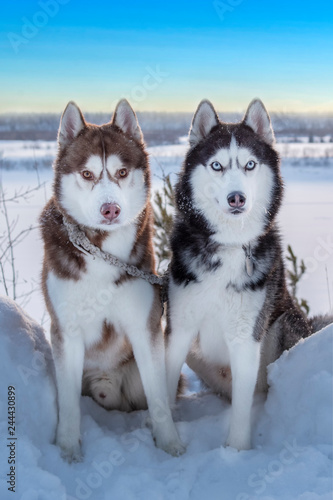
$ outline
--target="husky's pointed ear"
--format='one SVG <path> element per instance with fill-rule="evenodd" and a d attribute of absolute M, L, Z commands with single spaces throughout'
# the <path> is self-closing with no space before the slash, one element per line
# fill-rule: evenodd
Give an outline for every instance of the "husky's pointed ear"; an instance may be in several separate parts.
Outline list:
<path fill-rule="evenodd" d="M 143 137 L 141 129 L 138 123 L 137 117 L 134 111 L 126 99 L 121 99 L 117 105 L 113 117 L 112 124 L 118 127 L 126 134 L 133 138 L 139 142 L 143 142 Z"/>
<path fill-rule="evenodd" d="M 264 105 L 261 100 L 255 98 L 250 104 L 244 117 L 243 122 L 248 126 L 261 137 L 264 141 L 270 145 L 273 145 L 275 141 L 274 133 L 269 115 Z"/>
<path fill-rule="evenodd" d="M 65 146 L 71 142 L 77 137 L 80 132 L 86 125 L 83 115 L 78 106 L 71 100 L 67 105 L 65 109 L 61 118 L 60 125 L 58 133 L 58 142 L 61 147 Z"/>
<path fill-rule="evenodd" d="M 202 100 L 199 105 L 194 115 L 191 126 L 189 134 L 189 141 L 191 146 L 195 145 L 208 135 L 212 128 L 218 124 L 219 120 L 216 112 L 212 104 L 207 100 Z"/>

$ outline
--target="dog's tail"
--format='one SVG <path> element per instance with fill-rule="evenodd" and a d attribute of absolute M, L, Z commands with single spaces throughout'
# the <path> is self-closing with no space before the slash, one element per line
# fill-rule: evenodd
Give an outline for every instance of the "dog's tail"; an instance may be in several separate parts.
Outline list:
<path fill-rule="evenodd" d="M 333 323 L 333 315 L 328 314 L 324 315 L 318 315 L 308 319 L 311 330 L 311 334 L 315 333 L 327 326 Z"/>

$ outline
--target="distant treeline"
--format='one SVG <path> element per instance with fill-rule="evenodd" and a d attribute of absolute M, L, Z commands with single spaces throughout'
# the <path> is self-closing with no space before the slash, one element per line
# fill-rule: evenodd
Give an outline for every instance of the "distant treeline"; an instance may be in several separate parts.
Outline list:
<path fill-rule="evenodd" d="M 306 137 L 309 142 L 318 141 L 333 142 L 333 114 L 316 114 L 310 115 L 290 113 L 271 113 L 272 120 L 277 139 L 288 141 L 296 141 Z M 51 113 L 18 114 L 0 114 L 0 140 L 56 140 L 59 123 L 60 115 Z M 137 112 L 138 118 L 146 141 L 149 146 L 160 144 L 169 144 L 176 143 L 180 137 L 187 134 L 192 119 L 193 113 L 163 112 Z M 98 124 L 107 123 L 110 119 L 110 114 L 86 112 L 85 116 L 88 122 Z M 232 122 L 240 120 L 242 116 L 240 113 L 220 113 L 220 117 L 225 121 Z"/>

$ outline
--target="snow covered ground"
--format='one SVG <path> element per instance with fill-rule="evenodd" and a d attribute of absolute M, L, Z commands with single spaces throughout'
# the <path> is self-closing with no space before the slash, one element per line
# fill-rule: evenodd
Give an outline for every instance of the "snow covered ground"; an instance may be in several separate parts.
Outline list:
<path fill-rule="evenodd" d="M 165 500 L 208 499 L 313 500 L 332 498 L 332 346 L 333 326 L 302 342 L 270 367 L 270 390 L 267 400 L 257 397 L 253 410 L 253 451 L 240 452 L 220 446 L 226 438 L 230 415 L 230 405 L 202 388 L 194 374 L 185 366 L 189 384 L 187 396 L 180 401 L 175 411 L 175 420 L 188 451 L 183 457 L 173 458 L 155 448 L 149 431 L 144 425 L 147 412 L 126 413 L 105 411 L 88 398 L 82 398 L 82 433 L 85 462 L 69 465 L 61 460 L 59 450 L 52 444 L 55 428 L 55 391 L 48 345 L 38 325 L 9 301 L 0 300 L 0 375 L 2 383 L 0 402 L 0 433 L 2 437 L 0 453 L 0 499 L 17 498 L 24 500 L 121 500 L 147 499 Z M 305 260 L 309 271 L 299 288 L 299 296 L 308 299 L 312 313 L 328 312 L 333 296 L 333 161 L 329 144 L 284 144 L 278 146 L 283 157 L 282 172 L 286 185 L 286 195 L 280 219 L 285 244 L 291 244 L 296 254 Z M 23 204 L 8 203 L 10 217 L 19 216 L 17 231 L 36 222 L 41 209 L 51 192 L 52 171 L 46 168 L 54 156 L 55 143 L 9 142 L 0 143 L 3 159 L 2 182 L 8 195 L 23 187 L 36 185 L 36 173 L 32 166 L 38 161 L 40 180 L 47 183 Z M 38 286 L 41 267 L 42 247 L 38 231 L 34 230 L 17 249 L 16 262 L 19 273 L 19 293 L 30 289 L 33 282 Z M 10 385 L 16 387 L 17 495 L 7 491 L 6 475 L 9 471 L 7 439 L 7 389 Z M 161 186 L 161 169 L 174 175 L 180 168 L 186 145 L 150 147 L 155 190 Z M 25 308 L 34 319 L 47 325 L 41 294 L 37 290 Z M 302 149 L 311 146 L 311 154 Z"/>
<path fill-rule="evenodd" d="M 22 500 L 186 500 L 219 499 L 236 500 L 330 500 L 332 496 L 332 361 L 333 325 L 297 345 L 271 366 L 269 372 L 270 389 L 267 400 L 257 396 L 253 410 L 253 450 L 240 452 L 221 446 L 226 438 L 230 415 L 230 405 L 209 392 L 201 391 L 196 377 L 187 369 L 190 392 L 177 405 L 175 416 L 182 440 L 188 447 L 183 457 L 173 458 L 155 447 L 150 432 L 144 425 L 147 412 L 122 413 L 117 411 L 107 412 L 87 396 L 81 400 L 83 449 L 86 456 L 83 463 L 69 465 L 61 459 L 59 449 L 52 443 L 56 422 L 55 389 L 52 376 L 52 364 L 46 339 L 42 337 L 40 328 L 10 300 L 0 300 L 0 372 L 2 384 L 0 406 L 1 411 L 0 430 L 2 438 L 0 453 L 1 480 L 0 480 L 1 499 L 18 498 Z M 15 386 L 16 406 L 16 440 L 7 439 L 7 386 Z M 6 444 L 11 444 L 16 456 L 16 495 L 8 491 L 6 476 L 9 472 L 7 461 L 10 451 Z"/>

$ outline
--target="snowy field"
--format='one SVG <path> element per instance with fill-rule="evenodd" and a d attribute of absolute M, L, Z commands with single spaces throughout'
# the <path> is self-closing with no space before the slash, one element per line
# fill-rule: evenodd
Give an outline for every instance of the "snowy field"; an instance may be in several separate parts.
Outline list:
<path fill-rule="evenodd" d="M 221 447 L 227 435 L 230 413 L 230 405 L 202 388 L 194 374 L 185 367 L 189 385 L 187 395 L 177 405 L 175 417 L 182 439 L 187 446 L 187 454 L 176 459 L 155 448 L 149 431 L 144 424 L 148 412 L 123 413 L 107 411 L 99 407 L 89 398 L 82 398 L 82 434 L 85 462 L 69 465 L 61 460 L 58 448 L 51 444 L 55 429 L 55 394 L 48 346 L 38 325 L 19 311 L 13 303 L 3 300 L 0 304 L 0 374 L 2 382 L 0 405 L 0 434 L 7 439 L 7 387 L 11 385 L 16 387 L 17 493 L 7 492 L 6 475 L 9 471 L 7 461 L 9 450 L 2 439 L 0 454 L 0 499 L 18 498 L 22 500 L 151 500 L 223 500 L 327 500 L 332 498 L 332 326 L 298 345 L 271 366 L 269 376 L 271 387 L 267 400 L 257 397 L 253 410 L 253 450 L 241 452 Z M 333 299 L 333 157 L 332 144 L 280 144 L 278 148 L 282 156 L 282 173 L 286 186 L 286 194 L 280 220 L 285 245 L 290 244 L 298 257 L 303 258 L 308 270 L 299 287 L 298 295 L 308 301 L 312 314 L 329 312 Z M 9 216 L 13 219 L 19 216 L 16 231 L 37 224 L 38 216 L 51 191 L 52 171 L 48 167 L 55 155 L 55 142 L 3 141 L 0 145 L 2 156 L 2 182 L 8 197 L 21 188 L 34 187 L 38 181 L 33 166 L 38 165 L 40 181 L 46 183 L 23 204 L 8 203 Z M 38 287 L 42 260 L 42 245 L 37 228 L 17 247 L 16 262 L 19 275 L 18 294 L 37 287 L 24 308 L 34 320 L 48 328 L 48 321 Z M 175 176 L 181 165 L 187 145 L 174 145 L 149 148 L 155 189 L 160 188 L 162 170 Z"/>

